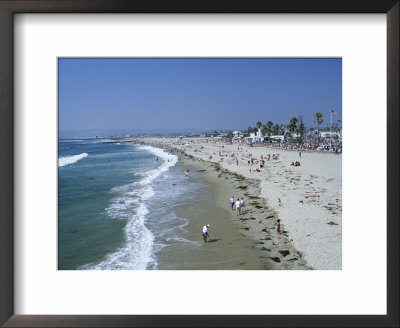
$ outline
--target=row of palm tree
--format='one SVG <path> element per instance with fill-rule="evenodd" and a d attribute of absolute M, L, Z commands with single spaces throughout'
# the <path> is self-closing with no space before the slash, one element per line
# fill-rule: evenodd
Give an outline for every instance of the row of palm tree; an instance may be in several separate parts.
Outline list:
<path fill-rule="evenodd" d="M 255 127 L 248 127 L 248 133 L 252 132 L 256 133 L 260 128 L 264 135 L 283 135 L 285 131 L 285 127 L 283 124 L 279 125 L 280 124 L 275 124 L 271 121 L 269 121 L 264 125 L 259 121 L 258 120 Z"/>
<path fill-rule="evenodd" d="M 260 129 L 263 134 L 268 136 L 275 135 L 285 135 L 285 125 L 274 124 L 272 121 L 268 121 L 263 125 L 261 121 L 258 121 L 255 127 L 248 127 L 248 133 L 252 132 L 256 133 Z M 299 118 L 293 117 L 291 118 L 289 123 L 286 127 L 292 135 L 295 132 L 297 136 L 300 140 L 302 142 L 305 131 L 305 126 L 303 122 L 302 116 L 299 116 Z M 315 117 L 318 128 L 318 144 L 319 142 L 319 127 L 323 122 L 323 113 L 317 112 L 312 115 Z"/>

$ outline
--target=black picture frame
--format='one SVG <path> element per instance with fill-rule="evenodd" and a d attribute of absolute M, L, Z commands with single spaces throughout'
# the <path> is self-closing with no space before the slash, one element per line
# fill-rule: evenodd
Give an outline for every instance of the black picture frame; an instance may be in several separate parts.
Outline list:
<path fill-rule="evenodd" d="M 399 0 L 234 0 L 53 0 L 0 0 L 0 195 L 0 324 L 6 327 L 136 327 L 165 326 L 188 327 L 208 326 L 289 327 L 399 327 L 399 144 Z M 114 316 L 108 315 L 95 316 L 85 315 L 14 315 L 13 297 L 14 281 L 13 260 L 14 182 L 13 93 L 13 22 L 15 13 L 385 13 L 387 17 L 387 315 L 297 315 L 279 316 L 275 315 L 235 316 L 187 316 L 171 315 L 167 316 L 121 315 Z"/>

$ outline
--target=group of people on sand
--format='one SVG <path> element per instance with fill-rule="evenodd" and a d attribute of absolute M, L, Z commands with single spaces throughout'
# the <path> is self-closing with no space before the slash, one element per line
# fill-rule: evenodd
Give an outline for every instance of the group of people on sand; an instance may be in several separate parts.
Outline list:
<path fill-rule="evenodd" d="M 236 214 L 237 216 L 243 213 L 244 201 L 243 196 L 240 200 L 238 197 L 235 203 L 234 197 L 233 195 L 230 199 L 230 206 L 232 211 L 233 211 L 235 207 L 236 211 Z"/>
<path fill-rule="evenodd" d="M 289 165 L 294 166 L 300 166 L 300 162 L 298 161 L 294 162 L 293 162 Z"/>
<path fill-rule="evenodd" d="M 260 160 L 256 160 L 256 159 L 252 157 L 252 154 L 248 154 L 248 160 L 247 162 L 249 166 L 252 166 L 253 164 L 257 164 L 260 166 L 257 168 L 252 170 L 250 167 L 249 171 L 250 173 L 255 172 L 261 172 L 261 169 L 264 168 L 265 164 L 265 161 L 270 161 L 271 159 L 271 154 L 263 155 L 261 155 Z M 274 160 L 278 160 L 280 155 L 279 153 L 277 154 L 272 154 L 272 159 Z"/>
<path fill-rule="evenodd" d="M 233 211 L 235 206 L 236 208 L 236 215 L 238 215 L 242 214 L 243 209 L 244 205 L 244 201 L 243 198 L 239 199 L 239 197 L 235 203 L 234 199 L 233 195 L 230 199 L 230 206 Z M 208 232 L 209 228 L 210 228 L 210 224 L 207 224 L 203 226 L 202 235 L 203 239 L 203 243 L 207 242 L 210 236 Z M 277 219 L 276 224 L 276 229 L 278 234 L 281 234 L 281 230 L 280 219 Z M 279 200 L 279 206 L 280 204 L 280 198 Z"/>

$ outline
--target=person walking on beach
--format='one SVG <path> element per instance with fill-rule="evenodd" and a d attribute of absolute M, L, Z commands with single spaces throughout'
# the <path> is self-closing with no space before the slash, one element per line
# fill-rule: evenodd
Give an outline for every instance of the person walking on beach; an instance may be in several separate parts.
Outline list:
<path fill-rule="evenodd" d="M 280 219 L 277 219 L 277 231 L 279 235 L 280 233 Z"/>
<path fill-rule="evenodd" d="M 208 236 L 209 238 L 208 229 L 210 226 L 210 224 L 206 224 L 208 225 L 203 226 L 203 230 L 202 234 L 203 238 L 203 243 L 206 243 L 207 241 Z"/>
<path fill-rule="evenodd" d="M 236 214 L 237 216 L 240 215 L 240 202 L 239 198 L 238 198 L 235 204 L 236 206 Z"/>
<path fill-rule="evenodd" d="M 243 212 L 244 202 L 243 196 L 240 200 L 240 214 L 244 213 Z"/>
<path fill-rule="evenodd" d="M 230 199 L 230 204 L 232 212 L 233 211 L 235 202 L 234 200 L 234 196 L 233 195 Z"/>

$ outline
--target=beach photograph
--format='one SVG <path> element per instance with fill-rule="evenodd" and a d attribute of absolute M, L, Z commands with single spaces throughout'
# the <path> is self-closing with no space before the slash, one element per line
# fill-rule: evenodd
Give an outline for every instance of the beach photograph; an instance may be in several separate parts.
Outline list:
<path fill-rule="evenodd" d="M 57 270 L 342 270 L 342 58 L 58 58 L 58 177 Z"/>

